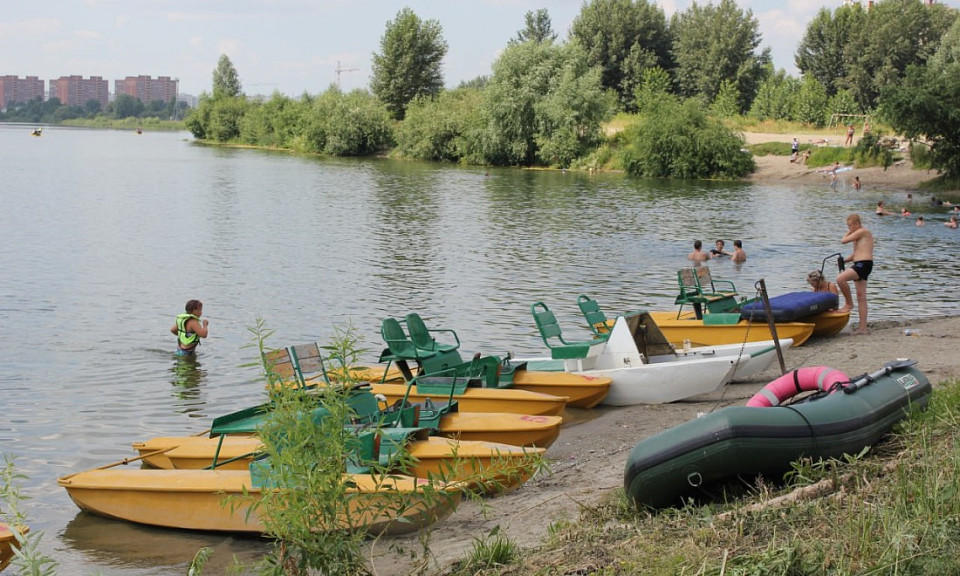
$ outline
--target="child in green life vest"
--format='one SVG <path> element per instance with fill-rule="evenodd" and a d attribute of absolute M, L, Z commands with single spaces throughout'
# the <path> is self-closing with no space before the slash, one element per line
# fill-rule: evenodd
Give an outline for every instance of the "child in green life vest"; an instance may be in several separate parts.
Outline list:
<path fill-rule="evenodd" d="M 177 355 L 190 355 L 195 353 L 196 348 L 200 343 L 200 338 L 208 337 L 208 319 L 201 320 L 203 305 L 199 300 L 189 300 L 185 306 L 185 313 L 177 315 L 175 324 L 169 331 L 178 337 Z"/>

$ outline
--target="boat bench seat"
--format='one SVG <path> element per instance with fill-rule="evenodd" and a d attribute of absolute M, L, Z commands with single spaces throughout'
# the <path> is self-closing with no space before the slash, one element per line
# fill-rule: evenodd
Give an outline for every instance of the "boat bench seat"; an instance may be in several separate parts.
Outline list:
<path fill-rule="evenodd" d="M 695 268 L 689 268 L 681 269 L 677 274 L 680 293 L 675 300 L 675 304 L 679 306 L 677 318 L 681 316 L 684 305 L 689 304 L 693 306 L 697 319 L 703 319 L 703 310 L 705 306 L 708 312 L 715 313 L 731 312 L 739 307 L 740 303 L 736 289 L 732 282 L 724 280 L 714 280 L 707 265 Z M 716 290 L 718 285 L 728 286 L 730 290 L 720 291 Z"/>
<path fill-rule="evenodd" d="M 605 343 L 609 333 L 598 338 L 588 341 L 568 342 L 563 338 L 562 331 L 554 314 L 543 302 L 538 301 L 531 305 L 531 312 L 534 318 L 542 339 L 551 352 L 551 358 L 555 360 L 582 359 L 599 352 L 599 347 Z"/>

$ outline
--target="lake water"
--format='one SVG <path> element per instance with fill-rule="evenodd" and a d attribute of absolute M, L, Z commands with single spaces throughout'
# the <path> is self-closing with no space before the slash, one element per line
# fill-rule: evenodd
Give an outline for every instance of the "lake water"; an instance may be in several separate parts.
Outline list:
<path fill-rule="evenodd" d="M 906 202 L 903 192 L 798 185 L 645 181 L 615 175 L 476 168 L 368 159 L 322 159 L 256 150 L 222 149 L 195 144 L 187 133 L 152 133 L 46 128 L 42 137 L 30 137 L 31 127 L 0 125 L 0 265 L 0 400 L 0 454 L 14 455 L 29 499 L 25 504 L 34 530 L 44 530 L 43 548 L 61 563 L 61 574 L 163 575 L 182 572 L 200 545 L 215 546 L 217 560 L 228 563 L 231 552 L 250 559 L 266 549 L 261 541 L 144 528 L 80 514 L 55 478 L 134 455 L 131 441 L 204 431 L 212 417 L 259 402 L 263 392 L 254 370 L 240 366 L 255 359 L 248 330 L 260 316 L 276 333 L 267 344 L 282 345 L 329 340 L 336 326 L 354 326 L 372 363 L 382 346 L 378 330 L 382 317 L 419 311 L 430 326 L 456 329 L 466 350 L 536 354 L 544 351 L 528 309 L 533 301 L 545 300 L 571 334 L 585 334 L 574 300 L 580 292 L 592 295 L 609 313 L 640 308 L 672 309 L 678 271 L 697 237 L 709 248 L 715 238 L 742 239 L 749 258 L 741 267 L 726 261 L 710 262 L 714 277 L 734 280 L 741 293 L 753 294 L 755 281 L 763 277 L 771 294 L 807 289 L 804 276 L 830 254 L 850 250 L 840 245 L 846 214 L 858 211 L 877 237 L 876 264 L 869 286 L 871 320 L 901 320 L 958 313 L 957 303 L 945 288 L 959 285 L 960 269 L 952 264 L 960 232 L 944 228 L 946 209 L 927 206 L 921 194 L 910 208 L 931 221 L 922 229 L 910 218 L 873 216 L 878 199 L 897 211 Z M 190 298 L 202 299 L 211 334 L 193 363 L 176 361 L 170 326 Z"/>

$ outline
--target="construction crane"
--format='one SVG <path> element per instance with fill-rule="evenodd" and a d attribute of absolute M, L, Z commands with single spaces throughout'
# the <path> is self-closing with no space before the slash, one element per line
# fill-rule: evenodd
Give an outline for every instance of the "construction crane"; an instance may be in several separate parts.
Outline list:
<path fill-rule="evenodd" d="M 359 71 L 359 68 L 342 68 L 340 61 L 337 61 L 337 65 L 335 71 L 336 72 L 337 84 L 338 90 L 340 87 L 340 83 L 341 73 L 346 72 L 350 72 Z"/>

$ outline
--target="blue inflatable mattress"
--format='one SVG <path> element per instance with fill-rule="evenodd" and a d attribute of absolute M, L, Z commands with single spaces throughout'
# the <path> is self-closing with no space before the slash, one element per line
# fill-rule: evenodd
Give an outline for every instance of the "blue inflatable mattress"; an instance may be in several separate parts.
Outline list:
<path fill-rule="evenodd" d="M 774 297 L 769 299 L 774 322 L 785 322 L 800 321 L 804 319 L 838 307 L 838 296 L 830 292 L 793 292 Z M 742 306 L 741 311 L 742 318 L 752 321 L 765 321 L 766 317 L 762 301 L 758 301 Z"/>

